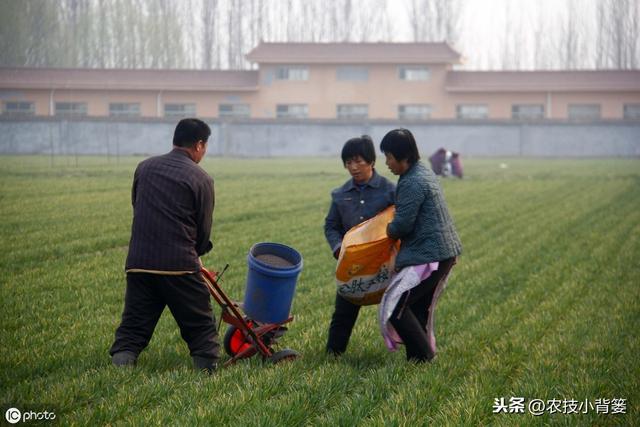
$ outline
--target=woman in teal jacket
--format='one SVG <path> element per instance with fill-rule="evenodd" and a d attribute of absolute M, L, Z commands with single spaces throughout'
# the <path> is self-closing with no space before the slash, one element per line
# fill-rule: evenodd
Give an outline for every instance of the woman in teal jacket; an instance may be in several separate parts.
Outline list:
<path fill-rule="evenodd" d="M 425 278 L 414 286 L 402 293 L 389 319 L 395 330 L 406 346 L 407 359 L 420 362 L 429 361 L 435 356 L 436 351 L 433 321 L 436 302 L 451 269 L 462 251 L 462 247 L 447 207 L 439 181 L 435 174 L 421 162 L 414 136 L 407 129 L 397 129 L 387 133 L 381 142 L 380 148 L 386 157 L 386 164 L 393 173 L 399 176 L 396 192 L 396 210 L 394 220 L 387 226 L 387 235 L 393 239 L 401 239 L 401 244 L 396 259 L 396 271 L 416 267 L 417 277 Z"/>

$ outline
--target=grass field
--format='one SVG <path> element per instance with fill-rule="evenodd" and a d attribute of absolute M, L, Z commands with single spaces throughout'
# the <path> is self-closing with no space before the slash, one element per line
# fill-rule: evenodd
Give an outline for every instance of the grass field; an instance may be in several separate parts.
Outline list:
<path fill-rule="evenodd" d="M 215 178 L 217 194 L 213 236 L 214 251 L 202 259 L 213 270 L 229 263 L 223 287 L 235 300 L 243 298 L 247 249 L 257 241 L 278 241 L 300 250 L 305 260 L 293 307 L 294 321 L 280 344 L 298 350 L 304 356 L 295 362 L 270 367 L 254 357 L 208 377 L 193 371 L 187 349 L 168 310 L 163 314 L 153 339 L 134 371 L 111 368 L 108 352 L 122 309 L 125 283 L 123 269 L 131 223 L 130 182 L 138 157 L 108 162 L 106 158 L 50 159 L 43 157 L 0 157 L 0 298 L 2 302 L 0 375 L 2 412 L 12 406 L 22 410 L 55 411 L 58 423 L 85 425 L 110 424 L 282 426 L 305 425 L 366 425 L 387 426 L 458 425 L 640 425 L 640 160 L 558 160 L 472 159 L 465 162 L 467 178 L 442 183 L 465 250 L 441 299 L 437 315 L 438 359 L 427 365 L 406 364 L 403 351 L 388 353 L 377 329 L 375 307 L 363 309 L 347 353 L 337 361 L 322 354 L 335 291 L 332 274 L 335 265 L 322 231 L 330 190 L 348 178 L 337 159 L 238 160 L 207 158 L 202 165 Z M 579 414 L 552 413 L 534 416 L 525 407 L 533 399 L 587 402 Z M 524 397 L 525 414 L 493 413 L 495 398 Z M 625 399 L 626 414 L 603 414 L 605 403 L 596 399 Z M 383 163 L 379 171 L 390 177 Z"/>

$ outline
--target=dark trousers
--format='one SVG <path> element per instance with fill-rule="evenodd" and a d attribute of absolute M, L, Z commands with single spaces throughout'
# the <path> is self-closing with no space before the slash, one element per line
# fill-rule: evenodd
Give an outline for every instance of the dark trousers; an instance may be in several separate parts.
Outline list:
<path fill-rule="evenodd" d="M 336 293 L 335 308 L 330 324 L 329 333 L 326 350 L 330 353 L 337 354 L 341 354 L 345 352 L 347 345 L 360 310 L 360 306 L 353 304 Z"/>
<path fill-rule="evenodd" d="M 402 294 L 400 299 L 390 318 L 392 324 L 398 334 L 405 344 L 407 360 L 422 361 L 430 361 L 435 355 L 436 351 L 434 331 L 435 309 L 438 298 L 445 284 L 445 280 L 456 261 L 455 257 L 439 262 L 439 268 L 416 287 Z"/>
<path fill-rule="evenodd" d="M 133 352 L 137 355 L 148 345 L 156 325 L 165 307 L 168 306 L 180 329 L 181 335 L 188 346 L 191 356 L 213 359 L 217 359 L 219 352 L 218 338 L 208 290 L 199 273 L 175 276 L 140 273 L 128 273 L 124 309 L 120 326 L 116 330 L 114 342 L 110 350 L 110 355 L 123 351 Z"/>

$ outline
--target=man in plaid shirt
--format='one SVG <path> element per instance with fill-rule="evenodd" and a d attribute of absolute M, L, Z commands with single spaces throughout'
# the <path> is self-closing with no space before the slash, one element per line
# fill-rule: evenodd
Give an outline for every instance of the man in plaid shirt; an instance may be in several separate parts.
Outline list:
<path fill-rule="evenodd" d="M 189 118 L 180 121 L 176 127 L 173 140 L 173 150 L 167 154 L 150 158 L 140 163 L 135 172 L 132 189 L 133 221 L 126 266 L 127 283 L 122 321 L 115 334 L 115 340 L 110 351 L 115 366 L 135 365 L 140 352 L 147 346 L 164 307 L 168 306 L 180 329 L 182 337 L 188 345 L 195 367 L 200 370 L 214 371 L 217 363 L 219 350 L 218 338 L 208 290 L 200 274 L 200 257 L 213 249 L 210 240 L 214 202 L 213 180 L 198 164 L 204 157 L 211 132 L 209 126 L 200 120 Z"/>

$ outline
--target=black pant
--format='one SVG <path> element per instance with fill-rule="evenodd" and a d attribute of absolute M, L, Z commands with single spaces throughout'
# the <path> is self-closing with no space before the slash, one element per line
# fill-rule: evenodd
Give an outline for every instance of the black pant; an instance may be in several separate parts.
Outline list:
<path fill-rule="evenodd" d="M 433 335 L 433 319 L 437 297 L 434 302 L 434 295 L 440 292 L 446 278 L 456 261 L 455 257 L 439 262 L 439 268 L 417 286 L 402 295 L 390 318 L 391 323 L 405 344 L 407 360 L 424 361 L 431 360 L 435 355 L 435 339 Z M 428 328 L 428 323 L 431 323 L 431 328 Z"/>
<path fill-rule="evenodd" d="M 336 293 L 335 308 L 330 325 L 326 351 L 335 354 L 340 354 L 345 352 L 351 333 L 359 313 L 360 306 L 353 304 Z"/>
<path fill-rule="evenodd" d="M 116 330 L 114 342 L 110 350 L 110 355 L 123 351 L 133 352 L 137 355 L 148 345 L 156 325 L 166 304 L 168 306 L 181 331 L 181 336 L 188 345 L 191 355 L 211 359 L 217 359 L 219 352 L 218 338 L 208 290 L 199 273 L 175 276 L 140 273 L 128 273 L 124 309 L 120 326 Z"/>

